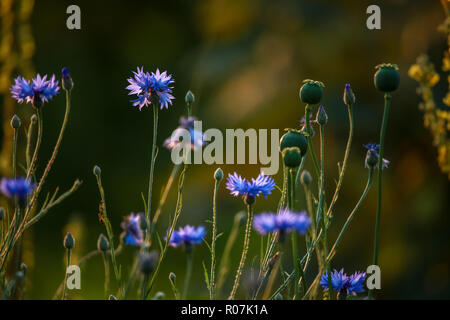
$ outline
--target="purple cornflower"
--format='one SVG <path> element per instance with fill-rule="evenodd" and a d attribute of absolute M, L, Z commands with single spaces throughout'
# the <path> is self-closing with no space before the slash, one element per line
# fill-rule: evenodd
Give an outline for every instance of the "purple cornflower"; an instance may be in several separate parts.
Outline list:
<path fill-rule="evenodd" d="M 344 273 L 344 268 L 339 271 L 335 270 L 331 273 L 331 280 L 332 288 L 337 292 L 348 294 L 356 295 L 356 293 L 360 293 L 365 291 L 363 286 L 366 278 L 366 273 L 356 272 L 348 277 L 346 273 Z M 328 277 L 328 272 L 322 275 L 320 280 L 320 284 L 323 288 L 327 289 L 329 288 Z"/>
<path fill-rule="evenodd" d="M 206 141 L 204 140 L 204 136 L 202 132 L 194 129 L 194 122 L 198 120 L 194 117 L 181 117 L 179 123 L 179 127 L 173 131 L 172 135 L 164 141 L 164 145 L 167 149 L 171 150 L 177 146 L 183 141 L 183 137 L 186 133 L 188 131 L 190 138 L 190 148 L 194 150 L 201 149 L 202 146 L 206 145 Z"/>
<path fill-rule="evenodd" d="M 241 195 L 245 198 L 248 204 L 252 204 L 255 198 L 261 194 L 266 198 L 271 192 L 274 189 L 275 185 L 274 179 L 269 176 L 265 176 L 262 172 L 256 179 L 252 178 L 250 182 L 247 179 L 243 178 L 235 172 L 233 175 L 229 174 L 228 176 L 226 188 L 231 191 L 231 194 L 235 196 Z"/>
<path fill-rule="evenodd" d="M 137 72 L 133 72 L 134 77 L 127 79 L 130 84 L 125 89 L 130 90 L 129 95 L 137 95 L 137 99 L 131 101 L 134 106 L 139 106 L 139 110 L 153 102 L 153 98 L 156 94 L 159 99 L 160 109 L 164 108 L 168 109 L 169 104 L 172 105 L 172 101 L 174 98 L 172 94 L 172 87 L 170 86 L 174 81 L 171 74 L 169 76 L 165 70 L 162 74 L 157 68 L 156 72 L 149 73 L 143 71 L 143 66 L 140 70 L 138 66 Z"/>
<path fill-rule="evenodd" d="M 123 230 L 123 238 L 125 243 L 132 246 L 140 246 L 143 242 L 143 233 L 140 227 L 140 219 L 142 218 L 141 214 L 136 214 L 132 213 L 128 216 L 124 218 L 126 219 L 120 224 Z"/>
<path fill-rule="evenodd" d="M 366 156 L 365 163 L 365 167 L 368 168 L 378 167 L 379 154 L 378 153 L 380 146 L 374 143 L 370 143 L 365 145 L 364 144 L 364 148 L 368 150 Z M 382 159 L 382 169 L 383 169 L 387 168 L 390 162 L 386 159 Z"/>
<path fill-rule="evenodd" d="M 56 80 L 54 75 L 47 81 L 47 74 L 42 77 L 38 73 L 35 79 L 34 77 L 30 82 L 23 77 L 19 76 L 15 79 L 15 84 L 11 86 L 10 90 L 13 98 L 17 100 L 20 103 L 26 102 L 27 103 L 31 103 L 35 107 L 39 108 L 45 103 L 52 99 L 56 95 L 57 95 L 60 88 L 58 85 L 58 81 Z"/>
<path fill-rule="evenodd" d="M 174 230 L 171 236 L 169 243 L 172 247 L 177 247 L 181 245 L 187 248 L 191 248 L 193 245 L 201 243 L 203 239 L 206 234 L 205 228 L 203 226 L 195 227 L 188 225 L 187 224 L 184 228 L 180 227 L 178 231 Z"/>
<path fill-rule="evenodd" d="M 303 235 L 309 227 L 311 222 L 309 218 L 304 211 L 297 214 L 287 209 L 282 209 L 278 214 L 272 213 L 263 213 L 255 216 L 253 225 L 256 230 L 262 235 L 266 235 L 267 233 L 278 232 L 280 237 L 281 242 L 284 238 L 284 235 L 289 232 L 296 231 Z"/>
<path fill-rule="evenodd" d="M 3 178 L 0 182 L 0 191 L 6 196 L 12 198 L 17 198 L 21 202 L 25 201 L 29 195 L 34 191 L 35 185 L 31 184 L 28 180 L 22 177 L 14 179 Z"/>

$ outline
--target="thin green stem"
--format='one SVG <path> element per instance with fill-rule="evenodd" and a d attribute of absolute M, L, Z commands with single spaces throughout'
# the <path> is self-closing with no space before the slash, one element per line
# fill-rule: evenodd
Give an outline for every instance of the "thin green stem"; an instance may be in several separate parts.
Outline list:
<path fill-rule="evenodd" d="M 380 221 L 382 202 L 382 175 L 384 148 L 384 143 L 387 126 L 389 113 L 391 102 L 391 93 L 385 93 L 384 100 L 385 98 L 385 103 L 382 124 L 380 134 L 380 143 L 378 165 L 378 194 L 377 203 L 376 220 L 375 227 L 374 240 L 373 265 L 378 265 L 379 236 Z M 370 289 L 368 295 L 371 299 L 373 294 L 373 289 Z"/>
<path fill-rule="evenodd" d="M 243 249 L 239 265 L 237 270 L 233 287 L 229 297 L 229 300 L 234 300 L 237 290 L 239 286 L 240 280 L 242 274 L 246 259 L 249 247 L 250 240 L 252 228 L 253 214 L 253 209 L 252 205 L 247 205 L 248 213 L 246 228 L 244 242 Z"/>
<path fill-rule="evenodd" d="M 71 249 L 67 249 L 67 264 L 65 272 L 64 282 L 64 286 L 62 296 L 62 300 L 64 300 L 66 299 L 66 295 L 67 277 L 67 269 L 70 265 L 71 257 Z"/>
<path fill-rule="evenodd" d="M 154 170 L 156 159 L 156 149 L 157 137 L 158 115 L 158 106 L 155 104 L 153 104 L 153 140 L 152 145 L 151 162 L 149 178 L 149 184 L 147 204 L 147 208 L 146 217 L 148 222 L 152 221 L 151 218 L 152 195 L 153 182 Z"/>
<path fill-rule="evenodd" d="M 14 129 L 13 149 L 13 157 L 12 161 L 13 171 L 13 176 L 14 180 L 16 178 L 16 174 L 17 160 L 16 161 L 17 155 L 17 145 L 18 133 L 18 129 Z"/>
<path fill-rule="evenodd" d="M 190 282 L 192 276 L 193 258 L 193 248 L 189 248 L 186 253 L 187 257 L 186 273 L 183 290 L 182 296 L 182 300 L 185 300 L 187 296 L 188 291 Z"/>
<path fill-rule="evenodd" d="M 312 140 L 312 136 L 310 134 L 311 130 L 310 129 L 310 122 L 309 120 L 312 109 L 312 108 L 308 103 L 305 107 L 305 122 L 307 137 L 309 150 L 312 156 L 315 171 L 318 177 L 320 176 L 320 169 L 319 165 Z"/>
<path fill-rule="evenodd" d="M 31 161 L 31 148 L 32 142 L 31 142 L 33 131 L 34 131 L 35 123 L 33 120 L 31 120 L 28 128 L 27 135 L 26 155 L 26 159 L 27 171 L 29 170 Z"/>
<path fill-rule="evenodd" d="M 217 197 L 218 189 L 221 180 L 215 180 L 215 184 L 213 198 L 213 211 L 212 228 L 212 232 L 211 255 L 211 259 L 210 282 L 210 299 L 213 300 L 215 299 L 215 275 L 216 253 L 216 249 L 217 227 Z"/>
<path fill-rule="evenodd" d="M 294 287 L 294 294 L 293 299 L 295 300 L 300 298 L 299 290 L 299 286 L 298 284 L 300 276 L 300 271 L 299 260 L 297 240 L 297 231 L 291 232 L 292 248 L 292 256 L 294 267 L 295 272 Z M 289 196 L 289 206 L 290 210 L 294 211 L 295 197 L 295 182 L 292 167 L 289 171 L 289 191 L 290 189 Z"/>
<path fill-rule="evenodd" d="M 102 255 L 104 267 L 105 276 L 104 283 L 104 291 L 105 299 L 109 298 L 108 297 L 109 289 L 109 281 L 110 277 L 109 268 L 109 264 L 107 252 L 105 250 Z"/>
<path fill-rule="evenodd" d="M 27 179 L 28 179 L 32 176 L 35 169 L 38 154 L 42 140 L 43 130 L 43 116 L 42 109 L 38 108 L 36 112 L 38 125 L 38 134 L 36 143 L 32 158 L 27 172 Z"/>
<path fill-rule="evenodd" d="M 349 215 L 338 236 L 327 258 L 327 261 L 330 262 L 334 255 L 340 242 L 343 235 L 347 229 L 350 223 L 354 217 L 359 208 L 366 197 L 369 190 L 371 186 L 373 179 L 373 173 L 374 169 L 370 167 L 367 183 L 363 193 L 361 197 L 352 211 Z"/>

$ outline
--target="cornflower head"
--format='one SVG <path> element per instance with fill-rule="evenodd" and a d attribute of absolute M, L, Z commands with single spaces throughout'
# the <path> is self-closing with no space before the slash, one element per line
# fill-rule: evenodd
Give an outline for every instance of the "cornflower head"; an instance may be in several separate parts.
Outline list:
<path fill-rule="evenodd" d="M 186 250 L 191 250 L 195 244 L 200 244 L 203 240 L 203 239 L 206 234 L 206 229 L 202 226 L 195 227 L 187 224 L 184 228 L 182 227 L 179 228 L 177 232 L 176 230 L 173 231 L 169 241 L 169 245 L 174 246 L 172 247 L 184 246 Z M 167 240 L 167 236 L 165 239 Z"/>
<path fill-rule="evenodd" d="M 263 235 L 270 233 L 278 232 L 280 241 L 284 241 L 285 235 L 290 232 L 295 231 L 301 234 L 305 234 L 306 231 L 309 227 L 311 222 L 309 218 L 304 211 L 297 213 L 291 211 L 287 209 L 282 209 L 278 214 L 274 213 L 263 213 L 255 216 L 253 225 L 257 232 Z"/>
<path fill-rule="evenodd" d="M 194 123 L 197 119 L 194 117 L 181 117 L 180 119 L 178 128 L 174 130 L 171 136 L 165 140 L 163 146 L 170 150 L 171 150 L 183 143 L 183 137 L 187 129 L 189 133 L 190 138 L 189 147 L 194 150 L 201 149 L 202 146 L 206 145 L 206 141 L 204 140 L 204 136 L 202 132 L 194 129 Z"/>
<path fill-rule="evenodd" d="M 123 230 L 122 237 L 125 243 L 132 246 L 140 246 L 143 242 L 143 232 L 140 227 L 142 216 L 142 214 L 136 214 L 132 213 L 124 219 L 125 220 L 121 223 L 121 227 Z"/>
<path fill-rule="evenodd" d="M 377 168 L 378 166 L 379 155 L 378 153 L 380 146 L 374 143 L 370 143 L 365 145 L 364 144 L 364 148 L 368 150 L 367 151 L 365 162 L 365 167 L 368 168 Z M 383 169 L 387 168 L 390 162 L 386 159 L 382 159 L 382 169 Z"/>
<path fill-rule="evenodd" d="M 52 99 L 56 95 L 59 93 L 58 81 L 56 80 L 54 75 L 47 81 L 47 74 L 42 77 L 38 73 L 37 76 L 30 81 L 25 79 L 24 77 L 18 76 L 15 80 L 15 84 L 11 86 L 10 90 L 12 97 L 20 103 L 26 102 L 27 103 L 31 103 L 35 108 L 39 108 L 45 103 Z"/>
<path fill-rule="evenodd" d="M 356 272 L 349 276 L 345 273 L 343 268 L 339 271 L 335 270 L 331 273 L 331 279 L 332 289 L 339 293 L 342 297 L 346 297 L 348 294 L 355 295 L 358 293 L 364 292 L 364 282 L 366 278 L 366 273 L 360 272 Z M 329 289 L 328 276 L 328 272 L 325 272 L 321 277 L 320 281 L 320 285 L 325 289 Z"/>
<path fill-rule="evenodd" d="M 18 199 L 17 200 L 22 207 L 25 203 L 28 196 L 34 191 L 35 185 L 25 178 L 21 177 L 13 179 L 3 178 L 0 182 L 0 190 L 6 197 Z"/>
<path fill-rule="evenodd" d="M 235 196 L 241 195 L 246 203 L 246 204 L 250 205 L 254 203 L 256 197 L 262 194 L 266 199 L 273 189 L 274 189 L 275 185 L 274 179 L 269 176 L 265 176 L 262 172 L 256 179 L 252 178 L 250 181 L 245 178 L 243 178 L 235 172 L 233 175 L 229 174 L 227 180 L 226 188 L 231 191 L 231 194 Z"/>
<path fill-rule="evenodd" d="M 164 108 L 168 109 L 168 106 L 172 104 L 173 97 L 172 92 L 173 87 L 169 86 L 174 82 L 172 75 L 168 75 L 166 71 L 160 73 L 159 69 L 151 73 L 143 71 L 143 67 L 138 67 L 137 72 L 133 72 L 134 76 L 127 79 L 130 84 L 125 89 L 130 90 L 129 95 L 137 95 L 137 99 L 131 101 L 134 106 L 139 106 L 139 110 L 152 103 L 156 103 L 159 102 L 153 99 L 157 97 L 160 104 L 160 109 Z"/>

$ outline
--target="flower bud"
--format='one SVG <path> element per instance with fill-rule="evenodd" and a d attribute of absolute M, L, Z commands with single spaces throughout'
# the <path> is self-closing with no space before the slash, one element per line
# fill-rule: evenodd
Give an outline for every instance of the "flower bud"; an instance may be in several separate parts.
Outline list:
<path fill-rule="evenodd" d="M 354 105 L 356 100 L 355 96 L 351 88 L 350 84 L 346 84 L 345 87 L 344 91 L 343 100 L 346 105 Z"/>
<path fill-rule="evenodd" d="M 377 166 L 379 157 L 376 151 L 371 149 L 367 151 L 365 162 L 365 166 L 368 168 L 373 168 Z"/>
<path fill-rule="evenodd" d="M 322 97 L 324 84 L 322 82 L 318 81 L 311 80 L 307 79 L 309 80 L 304 80 L 303 83 L 304 83 L 300 89 L 299 95 L 302 102 L 308 104 L 315 104 L 319 103 Z"/>
<path fill-rule="evenodd" d="M 312 181 L 312 177 L 308 170 L 304 170 L 303 171 L 300 178 L 301 179 L 301 183 L 306 186 L 310 185 Z"/>
<path fill-rule="evenodd" d="M 99 251 L 105 252 L 110 249 L 109 243 L 105 236 L 102 234 L 100 234 L 100 235 L 97 242 L 97 247 Z"/>
<path fill-rule="evenodd" d="M 64 67 L 62 70 L 62 85 L 63 89 L 68 91 L 72 90 L 74 84 L 73 83 L 72 79 L 68 70 Z"/>
<path fill-rule="evenodd" d="M 277 293 L 274 298 L 274 300 L 283 300 L 283 297 L 281 293 Z"/>
<path fill-rule="evenodd" d="M 152 251 L 148 253 L 147 252 L 139 254 L 139 262 L 140 270 L 144 275 L 148 275 L 152 273 L 155 269 L 157 263 L 159 259 L 159 255 L 157 251 Z"/>
<path fill-rule="evenodd" d="M 30 119 L 33 124 L 37 123 L 37 121 L 38 119 L 36 114 L 33 114 Z"/>
<path fill-rule="evenodd" d="M 70 232 L 68 232 L 64 239 L 64 247 L 69 250 L 73 248 L 74 248 L 75 242 L 75 240 Z"/>
<path fill-rule="evenodd" d="M 109 300 L 114 301 L 112 300 L 117 300 L 117 299 L 114 295 L 110 295 L 108 299 Z"/>
<path fill-rule="evenodd" d="M 140 229 L 144 231 L 148 229 L 148 225 L 149 225 L 148 221 L 144 214 L 141 213 L 140 216 L 139 223 Z"/>
<path fill-rule="evenodd" d="M 223 178 L 223 172 L 221 168 L 219 168 L 215 171 L 214 176 L 215 180 L 217 181 L 221 181 Z"/>
<path fill-rule="evenodd" d="M 391 92 L 396 90 L 399 86 L 400 81 L 400 77 L 397 65 L 393 64 L 384 64 L 386 63 L 376 66 L 377 71 L 374 76 L 375 87 L 379 90 L 383 92 Z"/>
<path fill-rule="evenodd" d="M 25 274 L 26 274 L 28 268 L 26 264 L 22 262 L 20 266 L 20 270 Z"/>
<path fill-rule="evenodd" d="M 153 296 L 152 300 L 161 300 L 165 298 L 165 293 L 160 291 L 158 292 Z"/>
<path fill-rule="evenodd" d="M 245 204 L 250 206 L 250 205 L 254 204 L 255 200 L 255 196 L 248 194 L 244 196 L 244 202 Z"/>
<path fill-rule="evenodd" d="M 190 105 L 194 103 L 195 101 L 195 97 L 193 93 L 189 90 L 186 94 L 185 99 L 186 104 Z"/>
<path fill-rule="evenodd" d="M 99 166 L 95 165 L 93 169 L 93 173 L 96 177 L 97 176 L 101 175 L 101 168 Z"/>
<path fill-rule="evenodd" d="M 16 114 L 12 117 L 11 121 L 11 125 L 13 129 L 18 129 L 21 125 L 21 121 L 19 117 Z"/>
<path fill-rule="evenodd" d="M 4 219 L 5 215 L 5 209 L 2 207 L 0 207 L 0 221 L 2 221 Z"/>
<path fill-rule="evenodd" d="M 290 147 L 292 148 L 287 148 L 283 150 L 282 154 L 284 163 L 288 168 L 295 168 L 299 166 L 301 162 L 302 158 L 301 152 L 299 148 L 295 147 Z"/>
<path fill-rule="evenodd" d="M 170 272 L 169 277 L 169 281 L 175 285 L 176 283 L 176 274 L 172 272 Z"/>
<path fill-rule="evenodd" d="M 288 131 L 281 137 L 280 142 L 280 152 L 284 152 L 282 151 L 287 148 L 295 147 L 299 149 L 302 157 L 306 154 L 308 147 L 308 143 L 306 138 L 304 135 L 301 131 L 292 129 L 288 129 Z"/>
<path fill-rule="evenodd" d="M 316 115 L 316 121 L 319 125 L 324 126 L 328 121 L 328 117 L 323 106 L 321 105 L 318 110 L 317 114 Z"/>

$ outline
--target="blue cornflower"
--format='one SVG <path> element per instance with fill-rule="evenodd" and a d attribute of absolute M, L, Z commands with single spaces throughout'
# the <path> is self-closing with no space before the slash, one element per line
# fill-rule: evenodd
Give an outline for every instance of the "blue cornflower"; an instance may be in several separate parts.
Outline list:
<path fill-rule="evenodd" d="M 236 196 L 241 195 L 245 197 L 247 196 L 256 197 L 262 194 L 266 199 L 273 189 L 274 189 L 275 185 L 274 179 L 269 176 L 265 176 L 262 172 L 256 179 L 252 178 L 250 182 L 247 179 L 243 178 L 235 172 L 234 175 L 229 174 L 227 184 L 226 186 L 228 190 L 230 190 L 232 195 Z"/>
<path fill-rule="evenodd" d="M 280 240 L 284 240 L 283 239 L 284 234 L 288 233 L 294 230 L 302 234 L 304 234 L 308 228 L 311 222 L 309 218 L 304 211 L 298 214 L 291 211 L 287 209 L 282 209 L 278 214 L 272 213 L 263 213 L 255 216 L 253 225 L 256 230 L 262 235 L 266 235 L 267 233 L 278 232 L 280 236 Z"/>
<path fill-rule="evenodd" d="M 185 129 L 189 132 L 190 140 L 190 145 L 191 149 L 195 150 L 199 150 L 202 146 L 206 145 L 206 141 L 204 140 L 204 136 L 202 132 L 194 129 L 194 122 L 198 120 L 194 117 L 181 117 L 179 123 L 179 128 L 175 129 L 171 136 L 165 140 L 163 146 L 170 150 L 171 150 L 177 146 L 182 142 L 182 138 L 185 133 Z"/>
<path fill-rule="evenodd" d="M 22 177 L 14 179 L 2 178 L 0 185 L 0 189 L 3 194 L 8 197 L 12 198 L 16 198 L 20 201 L 25 201 L 29 195 L 34 191 L 35 185 L 31 184 L 28 180 Z"/>
<path fill-rule="evenodd" d="M 368 150 L 366 156 L 365 163 L 365 167 L 368 168 L 374 167 L 377 168 L 378 166 L 379 155 L 378 153 L 380 148 L 379 144 L 371 143 L 364 145 L 364 148 Z M 382 169 L 383 169 L 387 168 L 390 162 L 386 159 L 382 159 Z"/>
<path fill-rule="evenodd" d="M 161 109 L 165 108 L 168 109 L 169 104 L 172 105 L 172 101 L 174 98 L 172 95 L 172 87 L 170 86 L 174 81 L 171 75 L 167 75 L 167 72 L 160 73 L 159 69 L 152 73 L 144 72 L 142 68 L 137 67 L 137 72 L 133 72 L 134 77 L 127 79 L 130 84 L 125 88 L 130 90 L 129 96 L 135 94 L 139 98 L 132 100 L 133 106 L 139 106 L 139 110 L 152 103 L 152 98 L 155 94 L 158 96 Z"/>
<path fill-rule="evenodd" d="M 181 245 L 187 248 L 191 248 L 193 245 L 201 243 L 206 233 L 205 229 L 202 225 L 196 228 L 187 224 L 184 228 L 180 227 L 178 231 L 174 230 L 171 236 L 169 243 L 172 247 L 177 247 Z"/>
<path fill-rule="evenodd" d="M 132 246 L 140 246 L 143 242 L 143 232 L 140 227 L 140 219 L 142 218 L 141 214 L 136 214 L 132 213 L 128 216 L 124 218 L 126 219 L 120 224 L 123 230 L 123 238 L 125 243 Z"/>
<path fill-rule="evenodd" d="M 356 295 L 356 293 L 365 292 L 363 285 L 366 278 L 366 273 L 356 272 L 350 276 L 345 273 L 343 268 L 339 271 L 335 270 L 331 273 L 331 280 L 332 288 L 337 292 L 342 292 L 348 294 Z M 322 275 L 320 280 L 320 284 L 323 288 L 327 289 L 329 288 L 328 283 L 328 272 Z"/>
<path fill-rule="evenodd" d="M 10 89 L 13 98 L 17 100 L 20 103 L 26 102 L 27 103 L 31 103 L 35 107 L 39 107 L 50 100 L 56 95 L 57 95 L 60 88 L 58 85 L 58 81 L 56 80 L 54 75 L 47 81 L 47 74 L 42 77 L 38 73 L 36 77 L 31 80 L 33 81 L 28 81 L 23 77 L 19 76 L 15 79 L 15 83 Z"/>

